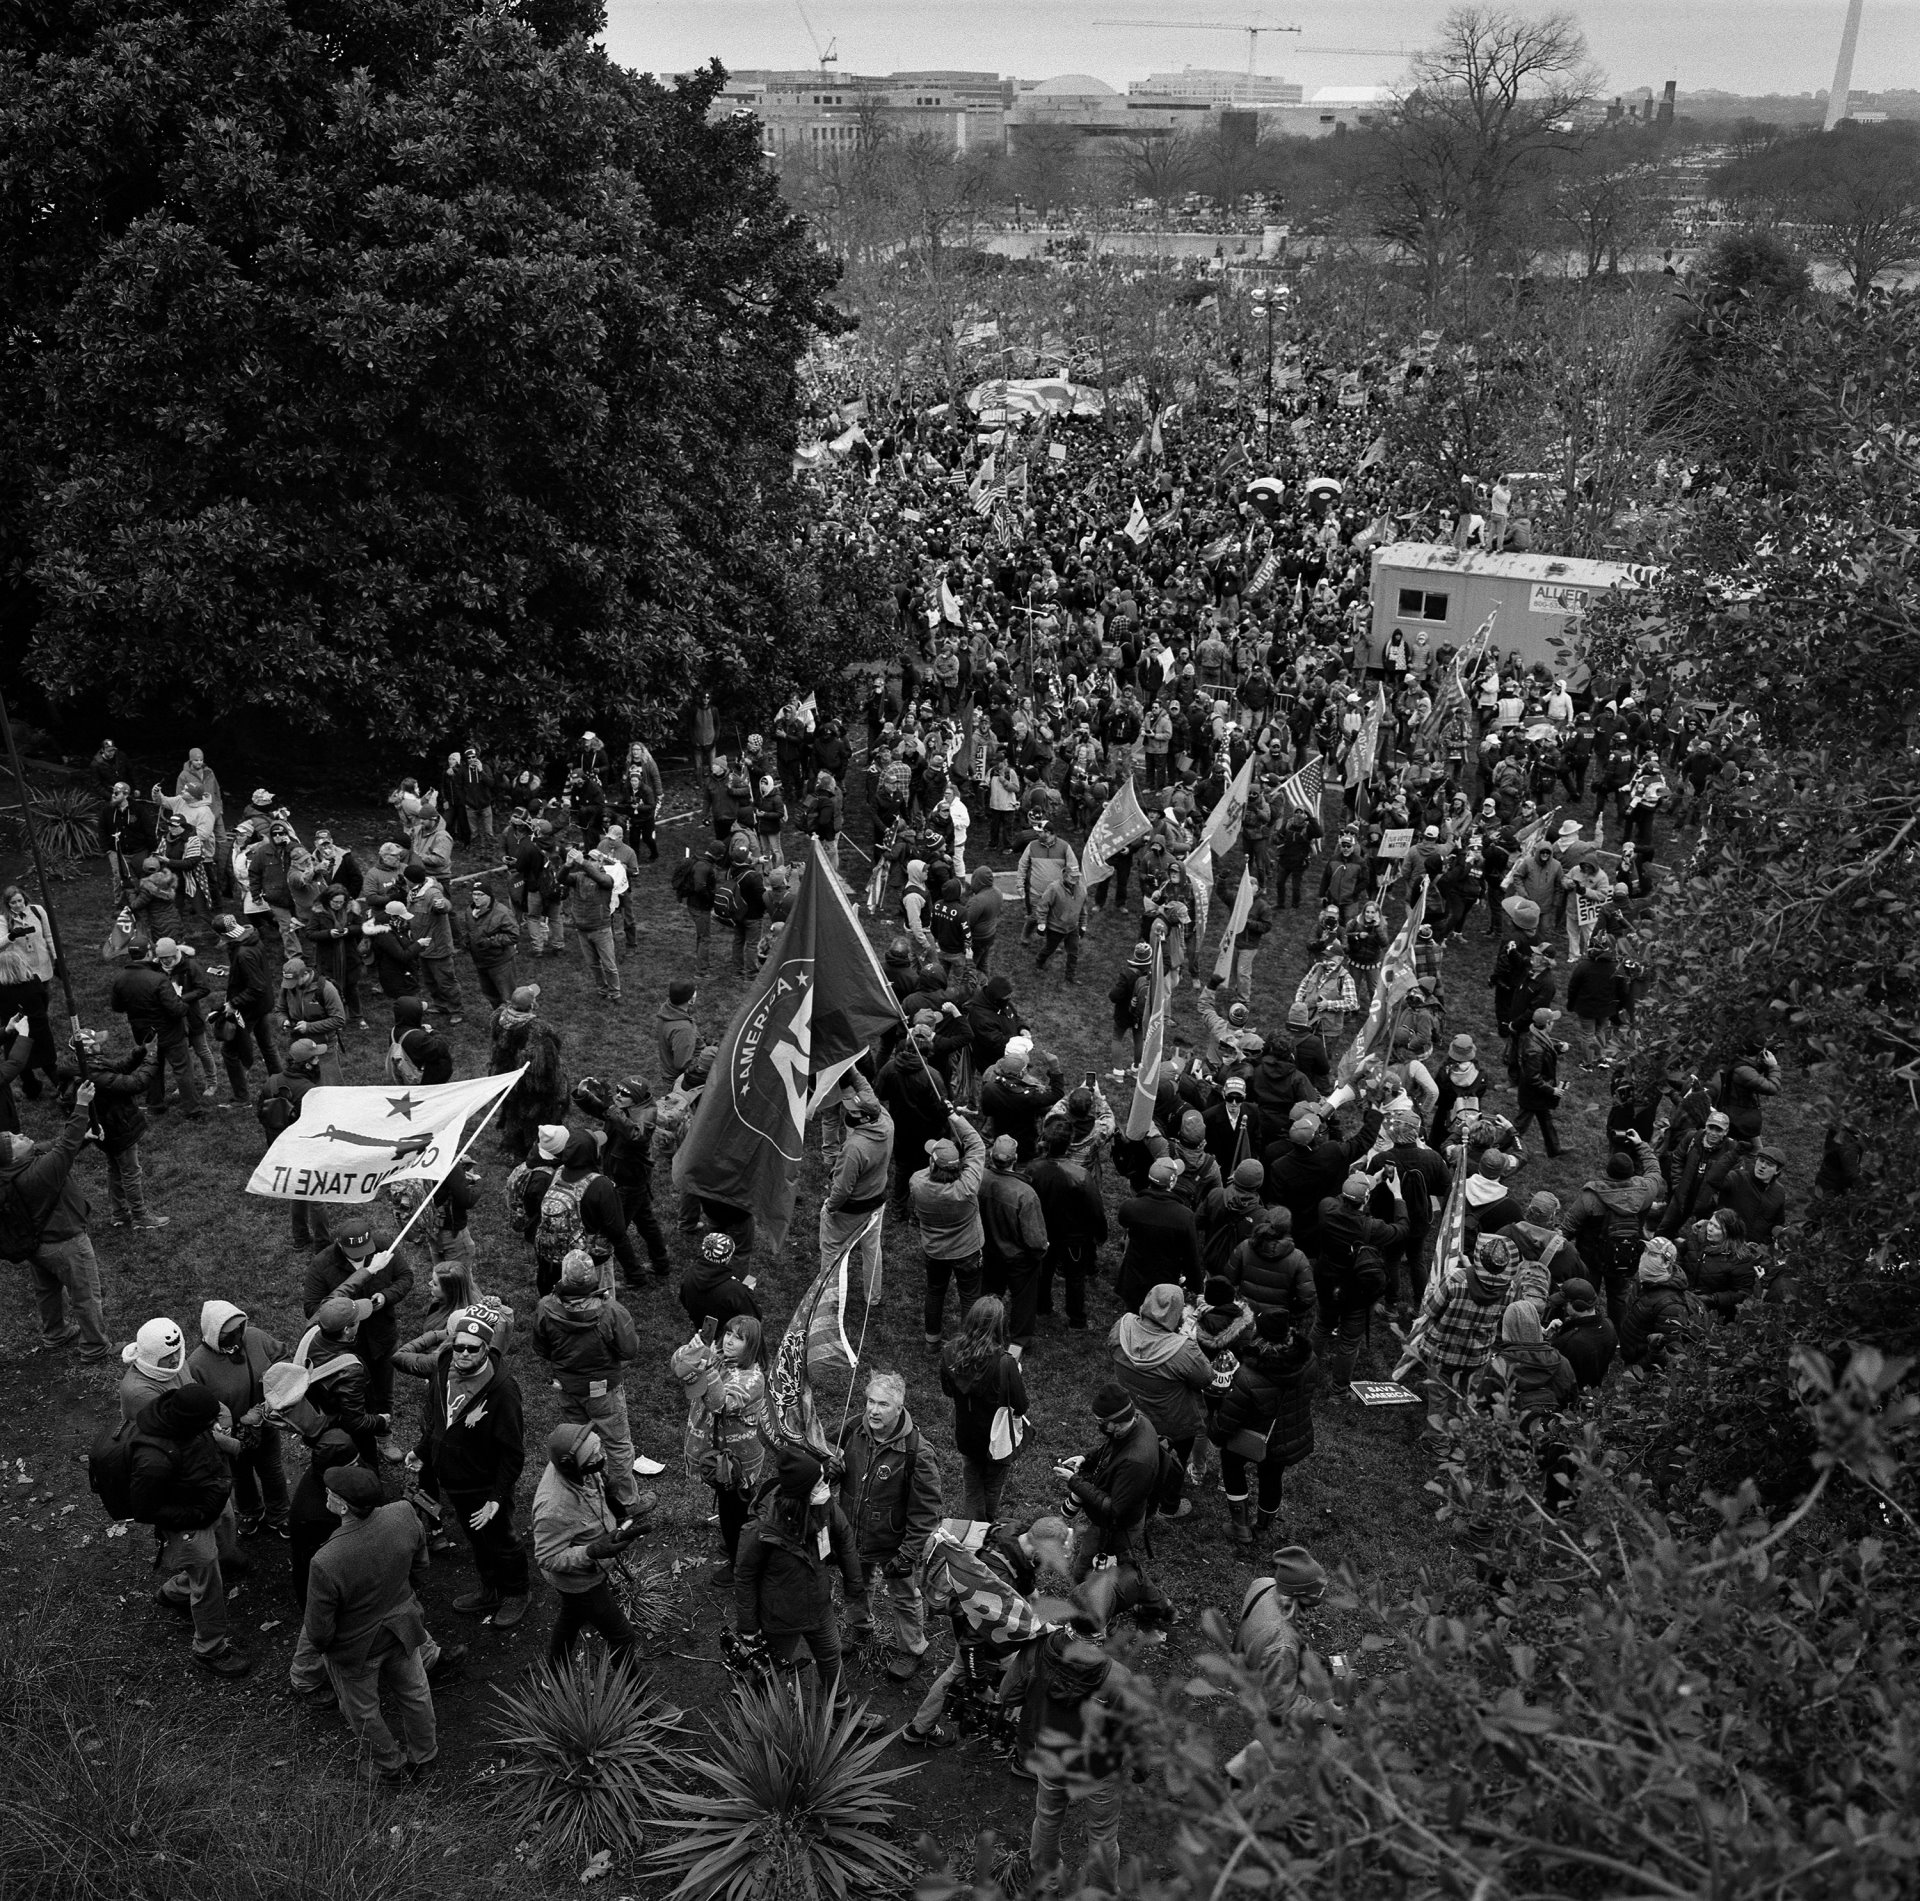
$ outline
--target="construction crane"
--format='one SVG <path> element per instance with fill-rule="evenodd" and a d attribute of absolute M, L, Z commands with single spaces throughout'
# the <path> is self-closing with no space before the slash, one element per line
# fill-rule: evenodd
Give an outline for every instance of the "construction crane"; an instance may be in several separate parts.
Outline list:
<path fill-rule="evenodd" d="M 816 53 L 821 73 L 825 74 L 829 65 L 838 62 L 837 37 L 830 38 L 824 50 L 800 0 L 795 0 L 795 4 Z"/>
<path fill-rule="evenodd" d="M 1246 34 L 1249 46 L 1247 73 L 1250 78 L 1256 75 L 1258 38 L 1263 33 L 1283 33 L 1300 34 L 1303 29 L 1296 25 L 1280 25 L 1259 19 L 1243 24 L 1197 21 L 1093 21 L 1095 28 L 1122 28 L 1163 29 L 1175 31 L 1223 31 Z"/>

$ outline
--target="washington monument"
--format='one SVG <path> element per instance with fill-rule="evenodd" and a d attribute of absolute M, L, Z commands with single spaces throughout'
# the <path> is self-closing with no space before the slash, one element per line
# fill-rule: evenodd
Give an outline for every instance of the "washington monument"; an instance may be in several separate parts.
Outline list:
<path fill-rule="evenodd" d="M 1825 114 L 1824 130 L 1831 131 L 1848 116 L 1852 72 L 1862 11 L 1863 0 L 1850 0 L 1834 76 Z"/>

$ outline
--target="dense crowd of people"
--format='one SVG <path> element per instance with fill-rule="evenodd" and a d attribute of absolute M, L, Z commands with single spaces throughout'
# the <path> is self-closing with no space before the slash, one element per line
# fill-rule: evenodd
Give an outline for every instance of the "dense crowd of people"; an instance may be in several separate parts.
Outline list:
<path fill-rule="evenodd" d="M 828 702 L 790 693 L 757 731 L 734 731 L 703 692 L 688 707 L 695 810 L 668 815 L 654 734 L 612 747 L 589 729 L 556 756 L 491 763 L 469 747 L 395 788 L 384 833 L 364 852 L 312 829 L 265 785 L 241 802 L 197 749 L 157 784 L 102 745 L 103 840 L 123 885 L 111 999 L 128 1035 L 54 1036 L 48 914 L 10 889 L 0 953 L 0 1195 L 7 1251 L 28 1262 L 47 1345 L 126 1368 L 93 1474 L 110 1511 L 154 1527 L 160 1600 L 191 1620 L 193 1657 L 216 1676 L 243 1675 L 223 1583 L 280 1543 L 302 1619 L 293 1690 L 339 1706 L 377 1776 L 407 1782 L 437 1758 L 432 1689 L 465 1655 L 427 1628 L 419 1586 L 430 1555 L 464 1546 L 475 1580 L 453 1609 L 511 1627 L 547 1581 L 556 1661 L 590 1625 L 617 1655 L 636 1648 L 622 1595 L 627 1555 L 656 1510 L 626 1388 L 670 1375 L 686 1392 L 685 1471 L 711 1494 L 736 1668 L 812 1667 L 839 1687 L 845 1636 L 877 1645 L 902 1684 L 953 1640 L 901 1738 L 929 1750 L 979 1733 L 1036 1785 L 1033 1867 L 1053 1868 L 1076 1771 L 1097 1856 L 1118 1853 L 1112 1624 L 1162 1627 L 1179 1611 L 1154 1579 L 1153 1538 L 1194 1515 L 1212 1466 L 1235 1553 L 1273 1555 L 1243 1601 L 1237 1640 L 1282 1709 L 1300 1702 L 1293 1616 L 1326 1582 L 1310 1553 L 1278 1538 L 1285 1482 L 1359 1372 L 1525 1421 L 1553 1497 L 1572 1422 L 1611 1378 L 1646 1378 L 1761 1291 L 1788 1204 L 1765 1123 L 1780 1069 L 1760 1038 L 1707 1078 L 1633 1044 L 1648 905 L 1662 852 L 1717 799 L 1738 799 L 1746 736 L 1736 714 L 1685 705 L 1667 677 L 1569 683 L 1490 644 L 1462 656 L 1394 641 L 1369 673 L 1366 548 L 1398 517 L 1465 540 L 1495 532 L 1477 496 L 1423 497 L 1375 448 L 1405 376 L 1356 409 L 1310 368 L 1275 466 L 1282 502 L 1250 497 L 1244 411 L 1200 397 L 1133 438 L 1062 423 L 982 444 L 976 419 L 899 406 L 816 471 L 822 521 L 896 574 L 898 656 Z M 901 1014 L 823 1116 L 819 1258 L 880 1255 L 921 1302 L 925 1368 L 868 1367 L 834 1444 L 805 1447 L 778 1430 L 767 1382 L 782 1316 L 764 1313 L 752 1221 L 666 1182 L 717 1053 L 705 998 L 715 935 L 748 978 L 813 870 L 812 839 L 870 920 Z M 493 1071 L 527 1068 L 501 1113 L 505 1210 L 466 1163 L 429 1195 L 395 1195 L 396 1247 L 361 1208 L 291 1203 L 291 1241 L 307 1252 L 297 1329 L 211 1298 L 190 1330 L 156 1315 L 122 1348 L 106 1313 L 80 1154 L 101 1150 L 113 1227 L 164 1227 L 139 1161 L 149 1117 L 252 1110 L 270 1142 L 319 1083 L 452 1080 L 448 1026 L 484 1008 Z M 654 1022 L 657 1073 L 569 1085 L 537 971 L 573 938 L 602 1010 L 618 1006 L 643 900 L 687 910 L 687 958 Z M 1081 1455 L 1058 1463 L 1059 1507 L 1010 1523 L 1001 1506 L 1026 1433 L 1035 1348 L 1101 1365 Z M 1569 1139 L 1557 1117 L 1574 1063 L 1611 1083 L 1603 1143 L 1577 1196 L 1525 1184 Z M 1065 1005 L 1110 1060 L 1072 1075 L 1031 1029 L 1022 997 Z M 1492 1038 L 1470 1035 L 1449 960 L 1480 934 L 1492 945 Z M 1407 925 L 1413 980 L 1369 1061 L 1349 1054 Z M 1176 993 L 1146 1122 L 1131 1115 L 1159 967 Z M 529 1433 L 517 1362 L 559 1393 L 525 1499 Z M 1236 844 L 1196 871 L 1207 821 L 1250 762 Z M 674 1281 L 689 1331 L 675 1343 L 629 1304 L 647 1280 Z M 1284 910 L 1309 930 L 1299 971 L 1254 984 Z M 1105 1250 L 1121 1311 L 1101 1341 L 1083 1340 Z M 1094 828 L 1130 787 L 1147 829 L 1119 840 Z M 50 1140 L 24 1135 L 15 1088 L 53 1103 Z M 1232 942 L 1218 944 L 1242 864 L 1254 889 Z M 1844 1188 L 1850 1137 L 1834 1132 L 1819 1187 Z M 1076 997 L 1082 959 L 1106 944 L 1099 1002 Z M 695 850 L 659 863 L 667 818 L 692 824 Z"/>

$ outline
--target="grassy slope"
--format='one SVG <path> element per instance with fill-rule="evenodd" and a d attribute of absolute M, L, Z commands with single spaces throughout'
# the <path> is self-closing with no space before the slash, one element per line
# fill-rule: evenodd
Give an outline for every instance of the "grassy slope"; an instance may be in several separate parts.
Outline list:
<path fill-rule="evenodd" d="M 216 1688 L 191 1670 L 182 1625 L 152 1605 L 147 1533 L 109 1541 L 84 1476 L 85 1447 L 112 1404 L 116 1372 L 83 1372 L 40 1352 L 23 1275 L 0 1306 L 0 1445 L 10 1485 L 1 1569 L 16 1601 L 46 1580 L 57 1599 L 81 1608 L 107 1674 L 216 1709 L 223 1736 L 251 1738 L 265 1761 L 300 1765 L 290 1790 L 347 1762 L 337 1718 L 290 1717 L 280 1696 L 296 1623 L 275 1547 L 236 1598 L 236 1635 L 259 1665 L 247 1683 Z M 173 1225 L 138 1238 L 104 1229 L 104 1170 L 97 1155 L 81 1163 L 99 1208 L 110 1332 L 126 1340 L 144 1318 L 163 1311 L 191 1330 L 205 1297 L 231 1297 L 289 1344 L 297 1336 L 299 1259 L 291 1248 L 285 1210 L 240 1192 L 263 1141 L 251 1115 L 239 1111 L 193 1125 L 168 1116 L 145 1143 L 151 1200 Z M 1280 1532 L 1334 1566 L 1407 1590 L 1424 1568 L 1446 1588 L 1464 1588 L 1468 1574 L 1434 1528 L 1405 1417 L 1361 1416 L 1322 1393 L 1315 1458 L 1291 1474 Z M 693 1710 L 712 1710 L 723 1687 L 715 1633 L 727 1606 L 700 1581 L 718 1541 L 704 1522 L 708 1498 L 681 1475 L 677 1453 L 685 1408 L 664 1360 L 687 1330 L 671 1291 L 649 1281 L 629 1301 L 660 1368 L 629 1385 L 637 1444 L 668 1461 L 653 1548 L 688 1564 L 675 1590 L 683 1628 L 658 1666 L 662 1687 Z M 523 966 L 543 984 L 543 1011 L 564 1028 L 569 1076 L 653 1074 L 653 1014 L 691 958 L 691 927 L 667 889 L 670 855 L 696 836 L 682 823 L 639 883 L 640 949 L 623 957 L 624 1003 L 609 1011 L 596 1001 L 577 953 Z M 439 1561 L 428 1609 L 441 1640 L 474 1642 L 467 1680 L 438 1694 L 448 1800 L 485 1773 L 488 1690 L 542 1654 L 553 1598 L 539 1586 L 530 1616 L 513 1632 L 477 1631 L 449 1607 L 470 1576 L 463 1553 Z M 1008 1489 L 1009 1516 L 1057 1502 L 1050 1461 L 1088 1444 L 1088 1399 L 1105 1374 L 1104 1330 L 1113 1317 L 1111 1244 L 1088 1335 L 1072 1340 L 1047 1321 L 1027 1365 L 1036 1431 Z M 1001 958 L 1043 1049 L 1059 1053 L 1069 1074 L 1105 1066 L 1105 986 L 1134 941 L 1134 924 L 1103 917 L 1088 937 L 1075 990 L 1004 940 Z M 1160 1534 L 1157 1574 L 1186 1615 L 1163 1660 L 1185 1676 L 1201 1608 L 1235 1606 L 1252 1569 L 1233 1554 L 1218 1490 L 1210 1484 L 1191 1519 Z M 956 1841 L 987 1825 L 1021 1836 L 1031 1807 L 1027 1790 L 965 1748 L 930 1760 L 912 1786 L 912 1823 Z M 950 1422 L 919 1334 L 917 1251 L 910 1238 L 888 1234 L 889 1291 L 865 1343 L 868 1364 L 902 1368 L 919 1421 L 936 1444 L 950 1444 Z M 100 1025 L 113 972 L 92 953 L 111 919 L 106 879 L 92 874 L 58 892 L 84 1019 Z M 496 1194 L 506 1172 L 486 1136 L 480 1146 L 489 1192 L 477 1217 L 481 1283 L 529 1314 L 533 1301 L 529 1251 L 505 1229 Z M 1530 1164 L 1521 1181 L 1571 1194 L 1598 1158 L 1606 1101 L 1598 1080 L 1573 1072 L 1563 1120 L 1564 1159 Z M 1310 911 L 1282 912 L 1255 972 L 1255 1021 L 1279 1022 L 1303 966 Z M 1487 940 L 1480 923 L 1447 960 L 1450 1022 L 1492 1045 Z M 808 1161 L 787 1259 L 759 1265 L 763 1308 L 780 1322 L 803 1284 L 819 1189 L 818 1160 Z M 365 851 L 377 832 L 374 813 L 300 804 L 302 833 L 323 822 Z M 451 1035 L 460 1074 L 484 1069 L 487 1035 L 470 971 L 462 972 L 473 1013 Z M 530 1448 L 537 1449 L 555 1410 L 530 1352 L 514 1361 L 528 1403 Z M 1781 1117 L 1793 1184 L 1803 1193 L 1818 1155 L 1818 1132 Z M 348 1048 L 348 1081 L 381 1081 L 385 1017 Z M 742 988 L 718 967 L 701 991 L 700 1016 L 716 1037 Z M 862 1666 L 860 1678 L 892 1720 L 903 1721 L 914 1700 Z M 1351 1649 L 1361 1633 L 1321 1616 L 1308 1634 L 1324 1650 Z M 418 1415 L 419 1389 L 403 1377 L 397 1399 L 404 1438 Z M 957 1457 L 942 1455 L 948 1498 L 959 1497 Z M 45 1103 L 25 1109 L 33 1134 L 51 1129 Z M 1177 1010 L 1190 1041 L 1199 1028 L 1187 993 Z M 1218 885 L 1230 894 L 1239 873 L 1236 859 Z M 1392 1346 L 1383 1336 L 1375 1363 L 1384 1373 Z M 531 1450 L 523 1502 L 540 1467 Z"/>

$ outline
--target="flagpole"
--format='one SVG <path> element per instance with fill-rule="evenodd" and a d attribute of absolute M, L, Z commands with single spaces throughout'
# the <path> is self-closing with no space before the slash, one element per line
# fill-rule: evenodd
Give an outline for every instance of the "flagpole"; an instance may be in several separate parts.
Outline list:
<path fill-rule="evenodd" d="M 41 903 L 47 917 L 55 972 L 61 984 L 68 1012 L 70 1034 L 78 1035 L 80 1020 L 67 961 L 63 951 L 56 908 L 33 820 L 32 804 L 5 697 L 0 694 L 0 726 L 5 728 L 7 754 L 14 781 L 20 814 L 40 893 Z"/>
<path fill-rule="evenodd" d="M 470 1135 L 462 1143 L 456 1153 L 444 1179 L 450 1178 L 454 1168 L 458 1167 L 512 1089 L 500 1093 L 486 1111 Z M 426 1191 L 400 1230 L 388 1245 L 386 1252 L 390 1255 L 397 1250 L 416 1220 L 431 1200 L 439 1184 L 423 1185 Z"/>

